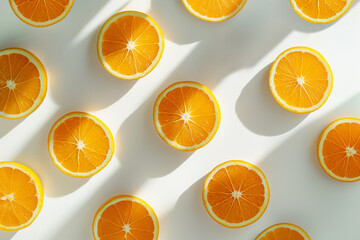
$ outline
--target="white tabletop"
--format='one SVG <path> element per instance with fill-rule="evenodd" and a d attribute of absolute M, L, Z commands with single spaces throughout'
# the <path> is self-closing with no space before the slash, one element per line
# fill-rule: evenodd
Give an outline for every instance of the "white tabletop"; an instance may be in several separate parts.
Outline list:
<path fill-rule="evenodd" d="M 160 221 L 160 240 L 220 240 L 254 239 L 264 228 L 276 223 L 287 222 L 297 224 L 306 230 L 313 240 L 359 240 L 360 183 L 343 183 L 332 179 L 321 168 L 316 156 L 316 144 L 322 129 L 335 119 L 346 116 L 360 117 L 360 3 L 356 0 L 344 16 L 333 24 L 319 25 L 308 23 L 297 15 L 287 0 L 249 0 L 238 15 L 222 23 L 210 23 L 196 18 L 189 13 L 179 0 L 76 0 L 68 16 L 56 25 L 44 28 L 34 28 L 23 23 L 15 15 L 6 0 L 0 0 L 0 48 L 21 47 L 33 52 L 43 62 L 49 77 L 49 88 L 44 102 L 32 115 L 20 120 L 0 119 L 0 160 L 14 161 L 26 164 L 37 172 L 43 182 L 45 194 L 44 205 L 40 214 L 31 226 L 17 232 L 0 232 L 0 240 L 79 240 L 92 239 L 91 223 L 97 208 L 110 197 L 121 194 L 130 194 L 142 198 L 153 207 Z M 158 94 L 171 83 L 183 80 L 197 81 L 204 84 L 213 91 L 220 104 L 222 115 L 220 127 L 214 139 L 206 146 L 194 152 L 182 152 L 171 148 L 157 135 L 152 119 L 153 104 Z M 117 11 L 132 9 L 148 13 L 158 22 L 166 38 L 164 54 L 158 66 L 145 78 L 130 82 L 114 78 L 105 70 L 97 59 L 96 41 L 99 30 L 104 21 Z M 212 220 L 203 206 L 201 196 L 203 181 L 208 172 L 218 164 L 231 159 L 246 160 L 260 167 L 268 178 L 270 189 L 270 202 L 263 216 L 252 225 L 238 229 L 227 229 Z M 116 152 L 109 165 L 97 175 L 88 179 L 72 178 L 59 171 L 50 160 L 47 148 L 47 136 L 52 125 L 59 117 L 71 111 L 87 111 L 102 119 L 115 135 Z M 274 100 L 268 87 L 268 74 L 271 63 L 283 49 L 300 45 L 311 47 L 319 51 L 328 61 L 334 73 L 334 88 L 326 104 L 314 113 L 303 115 L 294 114 L 282 109 Z"/>

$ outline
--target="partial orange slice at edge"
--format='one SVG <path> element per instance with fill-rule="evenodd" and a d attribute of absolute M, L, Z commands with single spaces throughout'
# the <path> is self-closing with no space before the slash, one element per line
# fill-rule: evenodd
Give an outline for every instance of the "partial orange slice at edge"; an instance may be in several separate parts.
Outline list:
<path fill-rule="evenodd" d="M 105 69 L 115 77 L 127 80 L 134 80 L 144 77 L 152 71 L 160 61 L 164 48 L 164 36 L 158 24 L 149 16 L 144 13 L 133 11 L 125 11 L 116 14 L 109 18 L 102 27 L 99 34 L 97 44 L 98 57 Z"/>
<path fill-rule="evenodd" d="M 232 160 L 221 164 L 214 168 L 205 179 L 203 187 L 203 202 L 206 209 L 210 216 L 217 222 L 225 227 L 234 228 L 238 228 L 246 226 L 255 222 L 262 216 L 266 209 L 269 201 L 270 195 L 268 183 L 264 175 L 259 168 L 252 164 L 244 161 Z"/>
<path fill-rule="evenodd" d="M 68 175 L 75 177 L 89 177 L 101 171 L 110 161 L 113 155 L 115 146 L 113 136 L 109 128 L 99 119 L 89 113 L 79 112 L 73 112 L 65 115 L 55 122 L 49 134 L 48 141 L 48 147 L 51 158 L 56 166 L 63 172 Z"/>
<path fill-rule="evenodd" d="M 309 236 L 303 229 L 296 225 L 289 223 L 280 223 L 271 226 L 263 231 L 255 240 L 275 240 L 273 239 L 282 240 L 311 240 Z"/>
<path fill-rule="evenodd" d="M 15 231 L 29 226 L 36 218 L 40 212 L 43 204 L 44 196 L 41 181 L 34 171 L 25 165 L 14 162 L 0 162 L 0 230 Z"/>
<path fill-rule="evenodd" d="M 95 240 L 107 240 L 130 239 L 153 240 L 157 240 L 159 233 L 159 224 L 158 219 L 154 211 L 146 202 L 139 198 L 127 195 L 120 195 L 109 199 L 97 210 L 93 222 L 93 235 Z"/>
<path fill-rule="evenodd" d="M 347 182 L 352 182 L 360 180 L 360 119 L 352 118 L 341 118 L 333 122 L 326 127 L 321 134 L 318 144 L 318 158 L 321 165 L 325 172 L 331 177 L 337 180 Z"/>

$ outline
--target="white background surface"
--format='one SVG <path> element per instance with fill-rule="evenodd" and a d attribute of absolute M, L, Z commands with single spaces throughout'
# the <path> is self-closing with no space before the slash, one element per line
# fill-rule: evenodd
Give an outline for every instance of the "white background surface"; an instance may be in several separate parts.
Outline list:
<path fill-rule="evenodd" d="M 238 15 L 222 23 L 205 22 L 192 16 L 178 0 L 76 0 L 68 16 L 58 24 L 45 28 L 35 28 L 22 23 L 12 11 L 7 0 L 0 0 L 0 48 L 21 47 L 33 52 L 43 63 L 49 76 L 49 88 L 44 102 L 34 113 L 24 119 L 16 120 L 0 119 L 0 161 L 15 161 L 26 164 L 37 172 L 43 182 L 45 198 L 41 213 L 31 226 L 18 232 L 0 232 L 0 240 L 79 240 L 92 239 L 91 224 L 97 208 L 110 197 L 121 194 L 130 194 L 142 198 L 153 207 L 160 220 L 160 240 L 218 240 L 253 239 L 265 228 L 278 222 L 289 222 L 302 226 L 314 240 L 359 240 L 360 183 L 343 183 L 332 179 L 321 169 L 316 156 L 317 139 L 323 128 L 333 120 L 344 116 L 360 117 L 360 29 L 360 0 L 354 0 L 353 7 L 339 20 L 329 25 L 315 25 L 300 19 L 287 0 L 249 0 Z M 204 148 L 190 153 L 178 151 L 165 144 L 157 134 L 152 121 L 153 104 L 158 94 L 171 83 L 183 80 L 191 80 L 203 83 L 213 91 L 219 102 L 222 113 L 221 125 L 214 139 Z M 106 19 L 116 12 L 130 9 L 149 13 L 161 27 L 166 39 L 164 54 L 159 64 L 152 73 L 140 80 L 129 82 L 115 78 L 105 71 L 97 59 L 96 40 L 99 29 Z M 231 159 L 246 160 L 259 166 L 268 178 L 271 196 L 267 210 L 256 223 L 240 229 L 228 229 L 218 224 L 209 217 L 201 201 L 202 184 L 207 173 L 218 164 Z M 47 149 L 47 137 L 52 124 L 62 115 L 75 110 L 90 112 L 104 121 L 115 135 L 116 151 L 109 165 L 97 175 L 88 179 L 76 179 L 63 174 L 51 162 Z M 334 73 L 334 88 L 326 104 L 316 112 L 305 115 L 296 115 L 282 109 L 271 96 L 267 81 L 270 64 L 285 49 L 299 45 L 311 47 L 319 51 L 328 61 Z"/>

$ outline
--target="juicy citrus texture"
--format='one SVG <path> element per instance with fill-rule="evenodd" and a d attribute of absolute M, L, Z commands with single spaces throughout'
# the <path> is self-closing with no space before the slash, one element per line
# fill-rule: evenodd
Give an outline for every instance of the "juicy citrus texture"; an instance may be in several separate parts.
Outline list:
<path fill-rule="evenodd" d="M 216 99 L 209 89 L 203 85 L 196 82 L 177 82 L 164 90 L 158 97 L 155 103 L 154 110 L 154 121 L 156 129 L 158 133 L 166 143 L 175 148 L 180 150 L 191 151 L 202 147 L 208 143 L 215 135 L 220 123 L 220 109 Z"/>
<path fill-rule="evenodd" d="M 74 0 L 9 0 L 11 6 L 16 15 L 24 22 L 32 26 L 37 27 L 45 27 L 56 23 L 62 20 L 69 12 L 72 7 Z"/>
<path fill-rule="evenodd" d="M 111 159 L 114 152 L 114 140 L 111 132 L 103 122 L 94 116 L 87 113 L 79 112 L 73 112 L 61 117 L 53 126 L 49 135 L 49 149 L 50 155 L 55 165 L 63 172 L 71 176 L 78 177 L 88 177 L 94 175 L 105 167 Z"/>
<path fill-rule="evenodd" d="M 259 219 L 264 212 L 269 202 L 269 189 L 267 181 L 264 174 L 255 166 L 244 161 L 232 160 L 219 165 L 212 170 L 205 180 L 203 188 L 203 201 L 207 211 L 214 220 L 226 227 L 235 228 L 243 227 L 252 223 Z"/>
<path fill-rule="evenodd" d="M 309 22 L 323 24 L 332 22 L 336 20 L 342 16 L 350 7 L 353 1 L 354 0 L 290 0 L 292 6 L 298 15 Z"/>
<path fill-rule="evenodd" d="M 18 48 L 11 48 L 7 49 L 0 50 L 0 116 L 9 119 L 18 119 L 27 116 L 38 108 L 45 97 L 47 89 L 47 78 L 45 70 L 39 59 L 31 53 L 26 50 Z"/>
<path fill-rule="evenodd" d="M 360 119 L 350 118 L 343 118 L 335 121 L 326 127 L 319 138 L 318 149 L 318 158 L 322 167 L 328 175 L 340 181 L 351 182 L 360 180 Z"/>
<path fill-rule="evenodd" d="M 106 21 L 99 33 L 97 50 L 100 61 L 107 71 L 116 77 L 127 80 L 133 80 L 143 77 L 153 70 L 160 60 L 164 47 L 164 38 L 160 28 L 152 18 L 143 13 L 132 11 L 128 11 L 115 14 Z"/>
<path fill-rule="evenodd" d="M 255 240 L 310 240 L 310 238 L 306 232 L 301 228 L 300 227 L 293 224 L 287 223 L 280 223 L 272 226 L 264 230 Z"/>
<path fill-rule="evenodd" d="M 187 9 L 195 16 L 202 19 L 207 21 L 218 22 L 223 21 L 230 18 L 234 16 L 242 9 L 245 4 L 247 0 L 182 0 Z"/>
<path fill-rule="evenodd" d="M 332 89 L 333 79 L 332 72 L 328 64 L 321 54 L 313 49 L 305 47 L 295 47 L 287 50 L 280 54 L 274 62 L 271 69 L 269 82 L 271 91 L 276 101 L 283 107 L 289 111 L 296 113 L 308 113 L 316 110 L 324 104 L 328 98 Z"/>
<path fill-rule="evenodd" d="M 13 162 L 0 162 L 0 230 L 15 231 L 29 226 L 39 214 L 43 204 L 43 190 L 41 182 L 38 176 L 29 168 L 21 164 Z"/>
<path fill-rule="evenodd" d="M 159 229 L 159 225 L 157 217 L 152 208 L 144 201 L 136 197 L 125 195 L 121 195 L 112 198 L 105 202 L 96 212 L 93 223 L 93 235 L 95 240 L 111 240 L 126 239 L 133 240 L 137 239 L 146 240 L 154 240 L 158 239 Z"/>

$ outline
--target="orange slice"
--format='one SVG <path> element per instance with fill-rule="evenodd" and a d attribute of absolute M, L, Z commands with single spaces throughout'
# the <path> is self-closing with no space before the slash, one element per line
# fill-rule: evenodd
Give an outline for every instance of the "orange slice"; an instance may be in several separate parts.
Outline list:
<path fill-rule="evenodd" d="M 246 226 L 253 223 L 259 219 L 266 210 L 270 196 L 268 183 L 263 173 L 255 166 L 245 161 L 233 160 L 219 165 L 212 170 L 206 178 L 203 187 L 203 202 L 208 213 L 214 220 L 225 227 L 234 228 L 238 228 Z"/>
<path fill-rule="evenodd" d="M 164 49 L 164 37 L 160 28 L 154 20 L 149 16 L 143 13 L 134 11 L 124 11 L 116 14 L 109 18 L 102 27 L 99 34 L 97 46 L 98 56 L 101 63 L 107 71 L 116 77 L 127 80 L 134 80 L 145 76 L 153 70 L 160 60 Z"/>
<path fill-rule="evenodd" d="M 301 228 L 300 227 L 293 224 L 287 223 L 280 223 L 272 226 L 264 230 L 255 240 L 311 240 L 307 233 Z"/>
<path fill-rule="evenodd" d="M 322 167 L 328 175 L 339 181 L 351 182 L 360 180 L 360 119 L 352 118 L 342 118 L 333 122 L 324 129 L 319 139 L 318 146 L 318 158 Z"/>
<path fill-rule="evenodd" d="M 165 89 L 158 97 L 154 106 L 153 116 L 156 129 L 162 139 L 171 146 L 179 150 L 190 151 L 198 149 L 206 145 L 215 135 L 220 123 L 220 110 L 219 105 L 215 97 L 209 89 L 203 85 L 196 82 L 177 82 Z"/>
<path fill-rule="evenodd" d="M 63 19 L 69 12 L 72 7 L 74 0 L 9 0 L 11 6 L 16 15 L 24 22 L 32 26 L 37 27 L 44 27 L 55 24 Z"/>
<path fill-rule="evenodd" d="M 47 76 L 44 67 L 38 58 L 31 53 L 24 49 L 16 48 L 10 48 L 6 49 L 0 50 L 0 117 L 11 119 L 16 119 L 24 117 L 35 111 L 41 104 L 45 97 L 47 89 Z"/>
<path fill-rule="evenodd" d="M 245 4 L 247 0 L 190 0 L 183 0 L 185 7 L 195 16 L 201 19 L 208 21 L 214 22 L 218 22 L 226 20 L 234 16 L 242 9 Z"/>
<path fill-rule="evenodd" d="M 15 162 L 0 162 L 0 230 L 15 231 L 29 226 L 37 217 L 42 207 L 44 198 L 42 184 L 35 172 L 26 166 Z"/>
<path fill-rule="evenodd" d="M 93 235 L 95 240 L 116 240 L 121 239 L 136 240 L 134 239 L 143 240 L 154 240 L 158 239 L 159 229 L 159 223 L 156 215 L 152 208 L 144 201 L 134 196 L 120 195 L 107 200 L 97 211 L 93 221 Z"/>
<path fill-rule="evenodd" d="M 114 152 L 114 141 L 112 133 L 109 129 L 101 120 L 90 114 L 82 112 L 73 112 L 65 115 L 55 122 L 50 131 L 48 141 L 48 146 L 50 155 L 55 165 L 64 173 L 74 177 L 88 177 L 97 173 L 101 170 L 108 164 L 112 157 Z"/>
<path fill-rule="evenodd" d="M 353 1 L 354 0 L 294 0 L 290 0 L 292 6 L 296 13 L 305 20 L 313 23 L 324 24 L 332 22 L 340 18 L 350 7 Z"/>
<path fill-rule="evenodd" d="M 329 65 L 321 54 L 313 49 L 305 47 L 293 47 L 283 52 L 277 57 L 272 66 L 270 73 L 269 83 L 272 94 L 277 102 L 284 108 L 289 111 L 296 113 L 307 113 L 312 112 L 320 108 L 326 101 L 331 93 L 333 82 L 333 77 L 331 69 Z"/>

